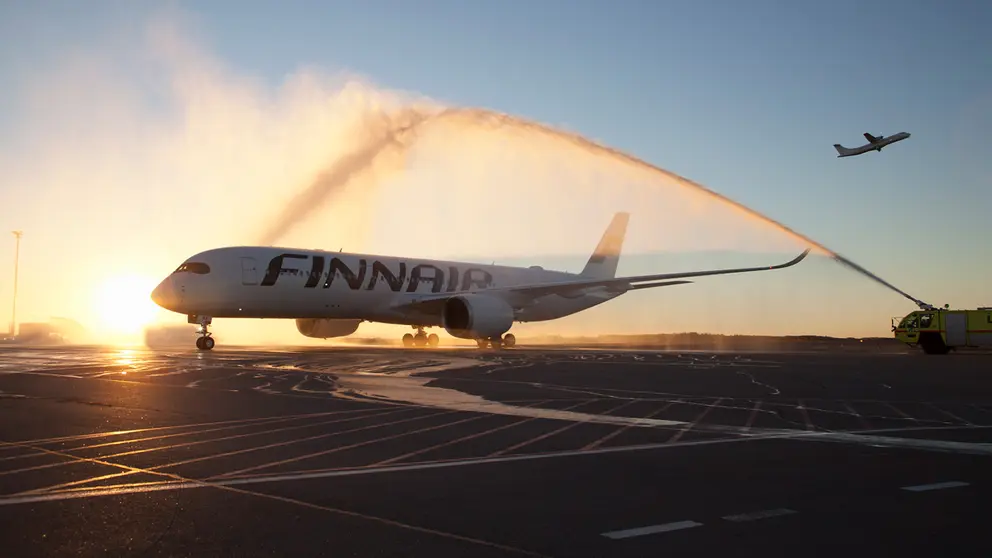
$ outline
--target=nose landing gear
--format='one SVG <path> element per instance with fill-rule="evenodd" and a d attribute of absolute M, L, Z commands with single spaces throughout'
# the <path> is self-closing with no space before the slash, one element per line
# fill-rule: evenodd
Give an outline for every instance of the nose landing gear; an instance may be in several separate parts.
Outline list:
<path fill-rule="evenodd" d="M 215 345 L 211 332 L 209 332 L 208 327 L 212 322 L 212 318 L 208 316 L 190 315 L 188 318 L 188 323 L 195 323 L 201 326 L 196 332 L 201 336 L 196 339 L 196 346 L 199 350 L 208 351 L 213 349 Z"/>
<path fill-rule="evenodd" d="M 201 350 L 210 350 L 214 347 L 215 343 L 212 337 L 210 337 L 208 332 L 207 336 L 197 338 L 196 343 L 197 348 Z"/>

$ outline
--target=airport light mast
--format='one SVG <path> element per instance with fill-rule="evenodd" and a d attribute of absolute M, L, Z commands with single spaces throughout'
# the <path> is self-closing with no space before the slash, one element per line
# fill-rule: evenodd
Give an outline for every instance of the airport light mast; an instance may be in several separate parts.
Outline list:
<path fill-rule="evenodd" d="M 16 307 L 18 283 L 19 250 L 20 240 L 24 232 L 18 230 L 11 233 L 16 237 L 15 252 L 15 259 L 14 274 L 13 293 L 12 316 L 10 327 L 10 335 L 15 337 L 17 324 L 16 319 Z"/>

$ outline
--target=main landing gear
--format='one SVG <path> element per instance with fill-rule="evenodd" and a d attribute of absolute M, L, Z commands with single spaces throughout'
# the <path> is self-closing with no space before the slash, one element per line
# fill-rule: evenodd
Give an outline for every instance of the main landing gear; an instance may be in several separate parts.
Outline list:
<path fill-rule="evenodd" d="M 439 343 L 439 336 L 433 333 L 428 335 L 424 331 L 423 327 L 416 327 L 417 331 L 416 336 L 408 333 L 403 336 L 402 340 L 405 347 L 425 347 L 423 346 L 437 347 Z"/>
<path fill-rule="evenodd" d="M 215 342 L 210 333 L 208 327 L 212 322 L 212 318 L 208 316 L 188 316 L 188 323 L 195 323 L 200 325 L 200 328 L 196 332 L 201 336 L 196 339 L 196 346 L 199 350 L 206 351 L 212 350 L 215 346 Z"/>
<path fill-rule="evenodd" d="M 410 333 L 404 334 L 402 339 L 404 347 L 437 347 L 439 343 L 439 337 L 435 334 L 425 334 L 423 327 L 414 327 L 418 330 L 415 335 Z M 476 339 L 479 348 L 482 349 L 490 347 L 497 349 L 514 347 L 516 340 L 513 334 L 508 333 L 500 337 L 493 337 L 481 339 Z"/>
<path fill-rule="evenodd" d="M 490 347 L 495 349 L 504 348 L 509 348 L 515 346 L 515 335 L 508 333 L 501 337 L 494 337 L 486 339 L 476 339 L 479 349 Z"/>

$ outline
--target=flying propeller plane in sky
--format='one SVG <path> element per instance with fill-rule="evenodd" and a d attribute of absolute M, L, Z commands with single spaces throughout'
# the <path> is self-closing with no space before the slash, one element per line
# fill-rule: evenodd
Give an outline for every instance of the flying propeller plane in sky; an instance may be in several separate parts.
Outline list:
<path fill-rule="evenodd" d="M 903 132 L 888 137 L 882 136 L 875 137 L 869 133 L 863 134 L 869 143 L 855 148 L 847 148 L 839 144 L 834 144 L 834 148 L 838 153 L 838 158 L 859 155 L 873 150 L 880 152 L 882 148 L 890 144 L 910 138 L 911 134 Z"/>

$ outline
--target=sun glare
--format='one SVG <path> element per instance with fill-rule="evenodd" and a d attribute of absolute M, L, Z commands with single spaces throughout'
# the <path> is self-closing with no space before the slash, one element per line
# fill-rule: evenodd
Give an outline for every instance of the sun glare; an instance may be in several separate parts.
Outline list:
<path fill-rule="evenodd" d="M 101 332 L 118 335 L 131 335 L 140 334 L 145 326 L 153 322 L 159 312 L 159 308 L 149 297 L 157 282 L 153 279 L 136 276 L 117 276 L 104 281 L 99 288 L 95 302 L 97 318 Z"/>

